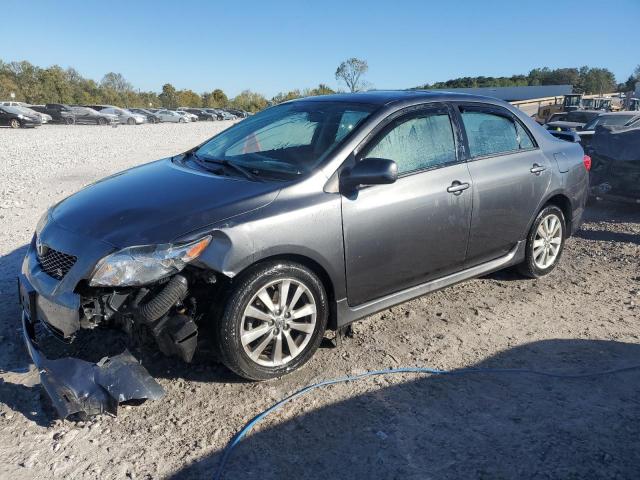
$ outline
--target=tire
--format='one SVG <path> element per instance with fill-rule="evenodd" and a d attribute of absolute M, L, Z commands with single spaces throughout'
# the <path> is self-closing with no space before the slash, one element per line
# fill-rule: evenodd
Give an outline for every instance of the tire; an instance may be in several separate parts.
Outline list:
<path fill-rule="evenodd" d="M 64 119 L 64 123 L 67 125 L 71 125 L 75 123 L 75 119 L 72 117 L 65 117 Z"/>
<path fill-rule="evenodd" d="M 128 118 L 127 120 L 127 124 L 130 125 L 134 125 L 136 123 L 134 119 L 132 118 Z"/>
<path fill-rule="evenodd" d="M 97 120 L 97 124 L 102 126 L 106 125 L 107 122 L 106 119 L 102 118 L 100 118 Z"/>
<path fill-rule="evenodd" d="M 12 129 L 17 129 L 21 127 L 21 124 L 19 120 L 14 118 L 10 120 L 9 125 Z"/>
<path fill-rule="evenodd" d="M 541 210 L 534 221 L 527 237 L 525 260 L 517 267 L 520 273 L 531 278 L 539 278 L 552 272 L 561 259 L 566 238 L 566 222 L 562 210 L 554 205 L 548 205 Z"/>
<path fill-rule="evenodd" d="M 186 123 L 186 120 L 184 118 L 180 118 L 178 121 L 178 123 Z"/>
<path fill-rule="evenodd" d="M 260 381 L 279 377 L 300 367 L 308 361 L 315 352 L 323 338 L 328 318 L 327 296 L 321 281 L 314 273 L 302 265 L 285 261 L 278 261 L 257 265 L 245 273 L 231 289 L 224 304 L 224 308 L 215 325 L 215 343 L 222 362 L 231 370 L 245 379 Z M 282 304 L 278 303 L 280 291 L 287 291 L 287 301 Z M 262 301 L 266 294 L 272 303 L 271 308 Z M 248 310 L 260 316 L 247 315 Z M 297 312 L 302 316 L 296 317 L 291 312 Z M 278 310 L 281 305 L 285 307 L 282 311 Z"/>

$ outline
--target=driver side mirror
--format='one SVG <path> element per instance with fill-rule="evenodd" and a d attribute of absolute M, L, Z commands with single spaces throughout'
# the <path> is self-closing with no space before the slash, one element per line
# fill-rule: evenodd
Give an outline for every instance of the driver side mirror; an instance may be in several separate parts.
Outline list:
<path fill-rule="evenodd" d="M 367 158 L 358 162 L 353 167 L 344 169 L 340 175 L 340 183 L 343 188 L 350 191 L 356 189 L 360 186 L 387 184 L 394 183 L 397 179 L 398 172 L 397 165 L 393 160 L 378 158 Z"/>

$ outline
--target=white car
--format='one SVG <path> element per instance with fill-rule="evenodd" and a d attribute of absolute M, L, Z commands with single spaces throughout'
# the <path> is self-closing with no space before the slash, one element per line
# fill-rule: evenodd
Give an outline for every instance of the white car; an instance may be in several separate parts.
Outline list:
<path fill-rule="evenodd" d="M 194 122 L 198 121 L 199 120 L 198 116 L 189 112 L 182 110 L 176 110 L 176 112 L 187 117 L 189 121 Z"/>
<path fill-rule="evenodd" d="M 36 116 L 41 119 L 41 123 L 44 124 L 50 122 L 53 118 L 49 115 L 44 113 L 38 112 L 28 107 L 30 105 L 23 102 L 9 101 L 1 101 L 0 106 L 11 106 L 19 109 L 25 114 L 31 116 Z"/>
<path fill-rule="evenodd" d="M 156 112 L 156 116 L 157 114 L 163 122 L 186 123 L 190 121 L 186 116 L 182 115 L 175 111 L 163 109 Z"/>
<path fill-rule="evenodd" d="M 100 113 L 112 114 L 117 115 L 121 124 L 135 125 L 145 123 L 146 121 L 146 117 L 142 115 L 131 112 L 129 110 L 117 107 L 108 107 L 101 110 L 100 109 Z"/>

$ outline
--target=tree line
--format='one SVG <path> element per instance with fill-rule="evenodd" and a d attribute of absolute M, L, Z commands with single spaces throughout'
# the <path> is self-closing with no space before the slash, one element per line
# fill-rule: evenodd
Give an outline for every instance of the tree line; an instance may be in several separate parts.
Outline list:
<path fill-rule="evenodd" d="M 109 72 L 99 82 L 84 77 L 74 68 L 65 69 L 56 65 L 44 68 L 33 65 L 29 61 L 11 62 L 0 61 L 0 100 L 10 100 L 12 92 L 16 101 L 22 101 L 30 104 L 57 103 L 84 105 L 97 104 L 105 104 L 129 107 L 144 107 L 168 108 L 185 107 L 236 108 L 252 112 L 261 110 L 272 104 L 304 96 L 319 95 L 335 92 L 324 83 L 313 89 L 297 90 L 278 94 L 270 99 L 257 92 L 245 90 L 230 99 L 222 89 L 214 89 L 208 92 L 198 93 L 190 89 L 179 90 L 169 83 L 163 85 L 161 92 L 143 91 L 136 89 L 119 73 Z"/>
<path fill-rule="evenodd" d="M 547 67 L 533 69 L 526 75 L 513 75 L 509 77 L 487 77 L 483 76 L 473 77 L 462 77 L 432 84 L 425 84 L 415 89 L 439 89 L 462 88 L 493 87 L 528 86 L 549 85 L 562 85 L 566 84 L 573 85 L 574 93 L 595 94 L 608 93 L 618 91 L 623 92 L 633 90 L 636 82 L 640 80 L 640 65 L 636 68 L 633 74 L 623 83 L 617 83 L 614 74 L 606 68 L 593 68 L 585 66 L 581 67 L 551 69 Z"/>
<path fill-rule="evenodd" d="M 84 77 L 74 68 L 65 69 L 56 65 L 44 68 L 33 65 L 27 61 L 7 62 L 0 61 L 0 100 L 9 100 L 13 92 L 15 100 L 32 104 L 51 103 L 80 104 L 108 104 L 129 107 L 152 107 L 175 108 L 180 106 L 220 108 L 231 107 L 253 112 L 261 110 L 270 105 L 301 97 L 336 93 L 330 86 L 321 83 L 314 88 L 281 92 L 269 99 L 257 92 L 246 90 L 230 99 L 221 88 L 199 93 L 189 89 L 177 89 L 169 83 L 163 85 L 161 92 L 138 90 L 119 73 L 109 72 L 99 82 Z M 616 84 L 614 74 L 605 68 L 591 68 L 586 66 L 579 68 L 562 68 L 558 69 L 540 68 L 533 69 L 528 75 L 514 75 L 510 77 L 465 77 L 414 87 L 418 89 L 443 88 L 520 86 L 535 85 L 571 84 L 578 93 L 598 93 L 633 90 L 635 82 L 640 80 L 640 65 L 624 84 Z M 367 61 L 356 58 L 350 58 L 339 64 L 334 76 L 352 92 L 364 90 L 372 87 L 364 78 L 368 70 Z"/>

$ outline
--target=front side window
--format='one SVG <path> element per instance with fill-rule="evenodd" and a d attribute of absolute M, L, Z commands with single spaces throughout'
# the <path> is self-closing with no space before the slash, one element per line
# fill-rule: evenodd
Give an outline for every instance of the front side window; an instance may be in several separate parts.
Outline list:
<path fill-rule="evenodd" d="M 489 112 L 471 110 L 462 112 L 462 119 L 466 131 L 471 158 L 513 152 L 534 147 L 533 141 L 529 134 L 521 124 L 509 117 Z"/>
<path fill-rule="evenodd" d="M 445 113 L 425 113 L 406 119 L 399 119 L 394 124 L 367 153 L 365 158 L 382 158 L 395 161 L 398 167 L 399 174 L 431 168 L 456 161 L 456 150 L 452 127 L 449 115 Z"/>
<path fill-rule="evenodd" d="M 308 173 L 321 163 L 339 142 L 345 138 L 377 108 L 373 105 L 326 101 L 298 101 L 272 107 L 250 117 L 219 134 L 197 150 L 195 154 L 203 160 L 234 162 L 243 167 L 268 172 L 282 176 L 300 175 Z"/>

